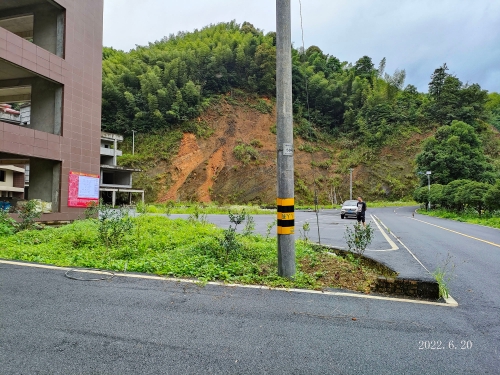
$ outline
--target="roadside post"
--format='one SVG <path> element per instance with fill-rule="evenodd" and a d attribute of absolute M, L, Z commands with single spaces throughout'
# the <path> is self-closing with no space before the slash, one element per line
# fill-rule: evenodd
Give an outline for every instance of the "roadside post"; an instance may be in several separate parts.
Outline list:
<path fill-rule="evenodd" d="M 430 191 L 430 179 L 431 171 L 427 171 L 426 173 L 428 180 L 428 210 L 432 209 L 431 208 Z"/>

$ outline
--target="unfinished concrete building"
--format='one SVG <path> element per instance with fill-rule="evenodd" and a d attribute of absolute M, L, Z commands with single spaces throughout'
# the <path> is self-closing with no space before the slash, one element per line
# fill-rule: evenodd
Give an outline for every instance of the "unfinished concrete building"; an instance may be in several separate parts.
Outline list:
<path fill-rule="evenodd" d="M 68 188 L 70 172 L 99 175 L 100 171 L 100 144 L 103 0 L 0 0 L 0 104 L 6 104 L 18 111 L 29 107 L 30 113 L 18 122 L 0 120 L 0 165 L 28 165 L 30 169 L 28 198 L 51 203 L 52 212 L 43 215 L 42 220 L 72 220 L 81 215 L 83 208 L 68 207 Z"/>
<path fill-rule="evenodd" d="M 144 190 L 138 189 L 133 189 L 132 182 L 132 176 L 133 172 L 140 172 L 140 169 L 127 168 L 117 165 L 117 157 L 122 155 L 122 151 L 118 149 L 118 143 L 123 141 L 123 135 L 106 132 L 101 132 L 101 147 L 100 151 L 101 159 L 100 190 L 100 198 L 106 203 L 115 206 L 117 202 L 117 193 L 125 193 L 128 198 L 126 203 L 132 204 L 133 195 L 139 195 L 143 204 L 144 202 Z"/>

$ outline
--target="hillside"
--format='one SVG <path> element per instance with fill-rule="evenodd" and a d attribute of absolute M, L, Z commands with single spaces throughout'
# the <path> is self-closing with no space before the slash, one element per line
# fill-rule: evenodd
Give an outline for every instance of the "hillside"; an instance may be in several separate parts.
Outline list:
<path fill-rule="evenodd" d="M 202 124 L 202 131 L 181 133 L 171 132 L 160 136 L 165 142 L 170 153 L 168 158 L 159 158 L 161 142 L 155 142 L 157 135 L 136 135 L 136 156 L 126 155 L 120 160 L 124 164 L 145 169 L 136 180 L 138 185 L 149 190 L 148 201 L 187 201 L 274 204 L 276 196 L 276 156 L 275 116 L 273 103 L 269 101 L 268 111 L 260 111 L 248 100 L 234 99 L 229 95 L 222 97 L 195 120 L 198 125 Z M 347 139 L 325 138 L 311 143 L 299 137 L 295 137 L 295 176 L 297 204 L 309 204 L 313 202 L 315 188 L 321 204 L 331 204 L 336 194 L 338 203 L 349 197 L 349 167 L 353 166 L 353 194 L 360 194 L 370 199 L 398 199 L 410 197 L 418 182 L 414 169 L 414 160 L 421 147 L 421 141 L 429 134 L 413 134 L 400 136 L 393 144 L 375 152 L 366 146 L 357 146 Z M 131 153 L 131 138 L 124 143 L 124 151 Z M 170 144 L 172 135 L 174 144 Z"/>
<path fill-rule="evenodd" d="M 273 203 L 275 192 L 275 138 L 274 134 L 275 54 L 275 33 L 264 33 L 250 24 L 230 22 L 213 25 L 190 33 L 182 32 L 128 52 L 105 48 L 103 52 L 103 90 L 102 129 L 130 136 L 136 131 L 136 155 L 125 155 L 119 162 L 145 170 L 136 179 L 136 185 L 144 188 L 149 201 L 181 200 Z M 405 70 L 385 73 L 385 58 L 376 67 L 370 57 L 364 55 L 353 64 L 323 53 L 319 47 L 311 46 L 305 50 L 292 48 L 293 101 L 296 166 L 296 193 L 299 202 L 312 203 L 315 190 L 322 203 L 330 202 L 337 194 L 340 201 L 348 196 L 349 168 L 353 168 L 354 194 L 363 194 L 368 199 L 400 199 L 411 195 L 416 186 L 427 182 L 415 172 L 435 168 L 446 170 L 447 166 L 435 158 L 432 149 L 427 149 L 425 158 L 416 159 L 424 144 L 433 146 L 443 140 L 432 139 L 437 130 L 459 122 L 469 136 L 456 138 L 458 156 L 467 160 L 467 155 L 476 155 L 481 174 L 465 169 L 442 179 L 441 184 L 458 178 L 474 179 L 492 184 L 500 175 L 500 143 L 490 124 L 498 125 L 500 102 L 496 93 L 489 93 L 476 84 L 465 84 L 449 72 L 445 63 L 430 74 L 429 93 L 421 93 L 411 84 L 405 85 Z"/>

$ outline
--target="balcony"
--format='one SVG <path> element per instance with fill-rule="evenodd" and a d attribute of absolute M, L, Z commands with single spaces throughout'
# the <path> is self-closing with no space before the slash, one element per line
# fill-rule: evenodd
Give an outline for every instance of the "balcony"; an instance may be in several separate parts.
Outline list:
<path fill-rule="evenodd" d="M 122 151 L 120 150 L 116 150 L 111 148 L 101 147 L 100 150 L 100 154 L 106 156 L 122 156 Z"/>
<path fill-rule="evenodd" d="M 45 0 L 2 0 L 0 3 L 0 27 L 34 44 L 59 57 L 64 58 L 65 10 L 53 1 Z"/>

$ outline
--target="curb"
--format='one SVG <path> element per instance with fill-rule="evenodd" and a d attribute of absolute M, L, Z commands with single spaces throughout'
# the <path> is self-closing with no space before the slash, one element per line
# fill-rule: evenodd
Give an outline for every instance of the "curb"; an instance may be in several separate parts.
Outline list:
<path fill-rule="evenodd" d="M 433 301 L 439 300 L 439 285 L 437 281 L 431 277 L 427 278 L 410 278 L 397 276 L 393 278 L 390 277 L 378 276 L 376 283 L 371 289 L 373 292 L 405 297 L 418 298 Z M 379 266 L 381 269 L 396 273 L 399 273 L 383 262 L 374 259 L 365 255 L 360 256 L 365 260 Z M 316 243 L 315 246 L 330 250 L 330 252 L 343 257 L 350 252 L 327 245 L 321 245 Z"/>

